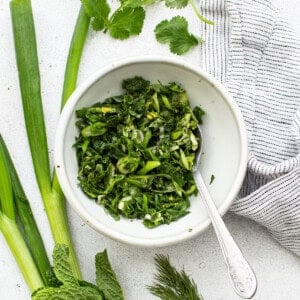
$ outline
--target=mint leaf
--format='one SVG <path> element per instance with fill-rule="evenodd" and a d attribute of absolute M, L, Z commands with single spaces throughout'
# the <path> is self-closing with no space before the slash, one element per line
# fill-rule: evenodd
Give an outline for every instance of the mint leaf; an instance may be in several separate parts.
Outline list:
<path fill-rule="evenodd" d="M 178 55 L 182 55 L 188 51 L 194 46 L 198 45 L 198 41 L 196 37 L 188 32 L 188 23 L 184 17 L 176 16 L 169 21 L 165 20 L 158 24 L 155 29 L 155 35 L 158 42 L 165 44 L 169 44 L 170 51 Z"/>
<path fill-rule="evenodd" d="M 53 253 L 53 266 L 54 272 L 58 280 L 64 284 L 73 285 L 79 285 L 78 281 L 77 280 L 74 276 L 70 265 L 69 258 L 69 250 L 67 245 L 61 244 L 56 244 Z"/>
<path fill-rule="evenodd" d="M 187 6 L 188 2 L 188 0 L 165 0 L 165 5 L 170 8 L 175 8 L 179 9 Z"/>
<path fill-rule="evenodd" d="M 61 244 L 56 244 L 53 253 L 53 269 L 55 274 L 57 278 L 63 285 L 56 287 L 48 287 L 39 289 L 32 294 L 32 300 L 103 300 L 103 294 L 99 288 L 95 285 L 91 283 L 84 281 L 79 281 L 74 277 L 69 261 L 69 250 L 67 245 Z"/>
<path fill-rule="evenodd" d="M 96 289 L 92 287 L 86 286 L 81 286 L 66 285 L 56 288 L 52 287 L 39 290 L 32 295 L 32 300 L 102 300 L 103 298 L 100 292 Z"/>
<path fill-rule="evenodd" d="M 142 31 L 143 24 L 145 17 L 145 10 L 141 7 L 132 8 L 130 7 L 120 7 L 113 15 L 110 20 L 108 28 L 110 35 L 114 38 L 123 40 L 128 38 L 132 35 L 137 35 Z"/>
<path fill-rule="evenodd" d="M 102 252 L 97 254 L 95 258 L 96 274 L 96 282 L 98 286 L 98 287 L 103 293 L 106 300 L 124 300 L 123 292 L 121 287 L 113 270 L 109 261 L 109 260 L 106 249 Z"/>
<path fill-rule="evenodd" d="M 106 0 L 81 0 L 82 3 L 85 9 L 86 14 L 93 19 L 91 23 L 94 30 L 99 31 L 103 30 L 106 26 L 108 22 L 108 18 L 110 11 L 110 7 Z"/>

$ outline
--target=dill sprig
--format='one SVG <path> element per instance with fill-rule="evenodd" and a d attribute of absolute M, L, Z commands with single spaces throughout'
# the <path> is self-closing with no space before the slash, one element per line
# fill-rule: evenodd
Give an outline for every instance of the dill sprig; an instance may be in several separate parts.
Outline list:
<path fill-rule="evenodd" d="M 188 276 L 184 270 L 178 272 L 170 263 L 169 256 L 159 255 L 155 255 L 155 264 L 157 272 L 154 276 L 154 281 L 153 285 L 147 286 L 148 290 L 155 296 L 163 300 L 203 300 L 203 297 L 199 293 L 196 285 L 193 279 Z"/>

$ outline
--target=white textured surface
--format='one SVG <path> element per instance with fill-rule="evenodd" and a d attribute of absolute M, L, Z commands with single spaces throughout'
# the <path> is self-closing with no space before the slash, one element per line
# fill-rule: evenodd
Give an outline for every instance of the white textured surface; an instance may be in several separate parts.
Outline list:
<path fill-rule="evenodd" d="M 76 248 L 85 279 L 94 281 L 94 268 L 93 257 L 97 252 L 107 248 L 113 266 L 124 288 L 127 300 L 145 300 L 156 299 L 147 292 L 145 285 L 151 282 L 154 269 L 153 258 L 155 253 L 169 254 L 173 263 L 180 268 L 184 265 L 186 270 L 195 280 L 206 300 L 232 300 L 237 299 L 230 285 L 218 245 L 212 229 L 193 240 L 171 247 L 147 250 L 124 245 L 101 236 L 85 225 L 70 208 L 69 219 Z M 53 244 L 49 228 L 45 220 L 45 214 L 35 182 L 24 127 L 13 47 L 10 17 L 7 0 L 0 0 L 0 130 L 10 150 L 26 192 L 30 199 L 49 254 L 52 252 Z M 55 130 L 59 114 L 59 106 L 64 67 L 70 39 L 79 6 L 79 1 L 69 0 L 53 0 L 49 1 L 33 0 L 40 63 L 45 114 L 49 141 L 49 153 L 53 154 L 53 145 Z M 295 300 L 300 299 L 300 260 L 273 241 L 265 230 L 251 222 L 228 214 L 225 219 L 230 230 L 254 269 L 258 279 L 258 291 L 254 299 Z M 149 9 L 143 33 L 138 37 L 124 42 L 114 41 L 102 34 L 90 33 L 83 57 L 79 79 L 80 83 L 92 73 L 108 63 L 120 58 L 143 54 L 156 54 L 171 56 L 166 47 L 160 46 L 153 39 L 152 29 L 163 17 L 177 13 L 158 6 Z M 0 300 L 29 299 L 30 295 L 2 236 L 0 236 Z M 299 15 L 300 3 L 296 0 L 277 1 L 300 36 L 300 26 Z M 196 64 L 200 63 L 200 54 L 197 48 L 182 58 Z M 197 20 L 188 8 L 181 12 L 190 18 L 190 25 L 197 34 Z"/>

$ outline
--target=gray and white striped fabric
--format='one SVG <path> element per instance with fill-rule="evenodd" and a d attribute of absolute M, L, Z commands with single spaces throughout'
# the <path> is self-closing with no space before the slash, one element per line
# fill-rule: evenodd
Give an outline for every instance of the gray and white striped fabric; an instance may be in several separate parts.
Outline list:
<path fill-rule="evenodd" d="M 238 198 L 230 209 L 235 213 L 249 218 L 266 227 L 270 232 L 281 244 L 300 256 L 300 103 L 300 41 L 296 39 L 288 24 L 282 20 L 279 12 L 274 8 L 271 0 L 202 0 L 200 3 L 203 14 L 216 22 L 214 26 L 202 25 L 205 42 L 202 46 L 203 67 L 209 72 L 224 83 L 232 94 L 240 107 L 246 123 L 248 133 L 250 157 L 245 181 Z"/>

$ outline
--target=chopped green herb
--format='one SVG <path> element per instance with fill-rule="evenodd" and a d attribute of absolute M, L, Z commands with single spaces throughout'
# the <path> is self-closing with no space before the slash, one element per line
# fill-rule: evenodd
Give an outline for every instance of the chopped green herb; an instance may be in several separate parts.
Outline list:
<path fill-rule="evenodd" d="M 215 175 L 212 174 L 210 179 L 210 183 L 208 184 L 212 184 L 215 179 Z"/>
<path fill-rule="evenodd" d="M 193 111 L 200 111 L 196 108 L 191 109 L 185 90 L 178 83 L 170 83 L 166 85 L 159 83 L 152 84 L 140 77 L 134 77 L 123 81 L 124 94 L 111 97 L 90 107 L 82 108 L 76 112 L 78 119 L 76 124 L 80 132 L 75 144 L 79 168 L 78 179 L 82 190 L 91 198 L 101 205 L 117 220 L 122 216 L 131 219 L 139 219 L 143 220 L 144 225 L 150 228 L 163 224 L 168 224 L 187 214 L 190 204 L 188 197 L 198 192 L 191 171 L 194 160 L 195 152 L 198 147 L 198 139 L 193 131 L 201 120 Z M 99 129 L 90 130 L 95 127 Z"/>

